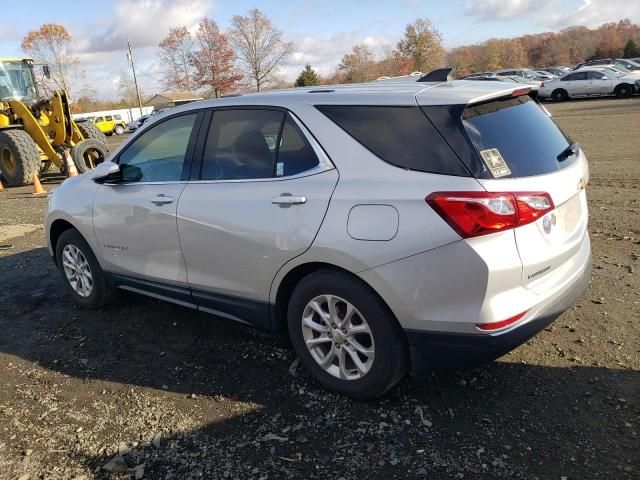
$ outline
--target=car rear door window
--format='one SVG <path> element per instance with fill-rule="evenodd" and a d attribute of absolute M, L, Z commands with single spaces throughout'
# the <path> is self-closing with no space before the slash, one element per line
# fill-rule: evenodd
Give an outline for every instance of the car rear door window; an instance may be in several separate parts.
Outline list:
<path fill-rule="evenodd" d="M 312 169 L 318 166 L 319 162 L 317 155 L 291 116 L 287 115 L 282 132 L 282 136 L 278 151 L 276 166 L 276 176 L 289 176 L 298 174 Z"/>
<path fill-rule="evenodd" d="M 167 119 L 145 131 L 130 144 L 126 148 L 119 156 L 118 161 L 121 167 L 124 182 L 157 182 L 178 181 L 182 178 L 186 155 L 196 119 L 198 113 L 191 113 Z"/>
<path fill-rule="evenodd" d="M 247 109 L 236 109 L 234 110 L 218 110 L 214 112 L 206 143 L 201 174 L 201 180 L 228 180 L 269 178 L 275 175 L 275 162 L 285 113 L 277 110 Z"/>
<path fill-rule="evenodd" d="M 587 72 L 577 72 L 566 76 L 561 79 L 561 81 L 571 81 L 586 80 L 587 78 Z"/>
<path fill-rule="evenodd" d="M 403 106 L 380 106 L 316 105 L 318 109 L 361 144 L 385 162 L 406 169 L 432 173 L 462 176 L 469 176 L 468 172 L 419 107 Z"/>

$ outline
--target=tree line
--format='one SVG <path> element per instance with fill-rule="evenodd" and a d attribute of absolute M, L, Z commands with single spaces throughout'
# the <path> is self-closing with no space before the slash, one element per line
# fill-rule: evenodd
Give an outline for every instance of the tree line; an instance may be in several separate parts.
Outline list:
<path fill-rule="evenodd" d="M 455 75 L 460 76 L 475 72 L 497 70 L 503 68 L 532 67 L 539 68 L 558 65 L 572 65 L 592 58 L 611 57 L 640 58 L 640 26 L 627 19 L 602 25 L 593 29 L 581 26 L 571 26 L 557 32 L 548 32 L 509 38 L 493 38 L 480 43 L 460 46 L 448 50 L 444 47 L 442 35 L 428 18 L 419 18 L 407 25 L 400 40 L 379 50 L 377 54 L 366 44 L 359 44 L 343 55 L 332 73 L 320 76 L 308 63 L 292 85 L 305 86 L 321 84 L 366 82 L 383 76 L 405 75 L 415 71 L 425 72 L 447 65 L 454 68 Z M 294 45 L 274 23 L 259 9 L 252 9 L 245 15 L 232 16 L 230 28 L 225 31 L 211 18 L 202 18 L 195 29 L 189 30 L 186 25 L 175 25 L 158 45 L 157 53 L 163 88 L 200 94 L 210 98 L 245 90 L 261 91 L 268 88 L 290 86 L 278 75 L 284 60 L 294 52 Z M 78 59 L 73 51 L 72 37 L 64 26 L 52 23 L 28 32 L 22 40 L 21 48 L 37 62 L 49 64 L 52 79 L 39 79 L 45 92 L 57 88 L 66 89 L 73 101 L 73 109 L 83 111 L 110 103 L 96 100 L 95 90 L 78 88 L 82 75 Z M 135 97 L 131 75 L 124 70 L 120 76 L 120 100 L 111 103 L 115 106 L 133 105 Z"/>

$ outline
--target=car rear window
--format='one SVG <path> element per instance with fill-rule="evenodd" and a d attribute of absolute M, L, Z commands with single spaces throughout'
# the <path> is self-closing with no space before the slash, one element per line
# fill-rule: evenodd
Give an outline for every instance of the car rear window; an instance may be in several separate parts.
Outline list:
<path fill-rule="evenodd" d="M 434 127 L 419 107 L 389 106 L 318 105 L 315 107 L 329 118 L 365 147 L 381 159 L 393 165 L 406 169 L 432 173 L 462 176 L 469 176 L 469 172 Z"/>
<path fill-rule="evenodd" d="M 569 147 L 571 142 L 554 122 L 536 102 L 526 95 L 492 101 L 477 105 L 468 106 L 462 113 L 462 121 L 467 134 L 488 169 L 492 171 L 491 162 L 495 160 L 498 164 L 505 163 L 511 173 L 502 173 L 494 176 L 524 177 L 544 174 L 556 171 L 571 163 L 572 156 L 560 162 L 559 155 Z"/>

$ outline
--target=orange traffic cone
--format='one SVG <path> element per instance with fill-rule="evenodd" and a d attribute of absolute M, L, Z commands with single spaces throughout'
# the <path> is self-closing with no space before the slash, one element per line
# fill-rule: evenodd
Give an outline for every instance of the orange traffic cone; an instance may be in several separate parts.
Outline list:
<path fill-rule="evenodd" d="M 33 193 L 31 194 L 36 195 L 45 194 L 47 193 L 43 188 L 38 177 L 38 176 L 35 172 L 32 174 L 33 184 Z"/>
<path fill-rule="evenodd" d="M 71 177 L 78 176 L 78 172 L 74 163 L 71 157 L 69 150 L 65 150 L 64 154 L 65 160 L 66 169 L 67 177 Z"/>

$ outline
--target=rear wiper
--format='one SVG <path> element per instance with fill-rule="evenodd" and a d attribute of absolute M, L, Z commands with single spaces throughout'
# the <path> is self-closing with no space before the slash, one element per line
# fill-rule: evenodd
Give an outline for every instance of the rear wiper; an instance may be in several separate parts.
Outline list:
<path fill-rule="evenodd" d="M 561 162 L 565 160 L 569 157 L 577 154 L 580 148 L 580 146 L 578 142 L 574 142 L 560 153 L 557 157 L 557 161 Z"/>

